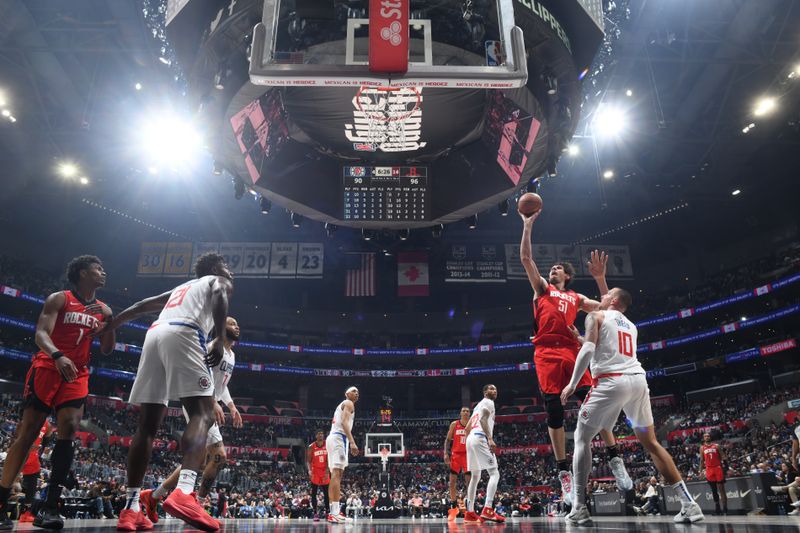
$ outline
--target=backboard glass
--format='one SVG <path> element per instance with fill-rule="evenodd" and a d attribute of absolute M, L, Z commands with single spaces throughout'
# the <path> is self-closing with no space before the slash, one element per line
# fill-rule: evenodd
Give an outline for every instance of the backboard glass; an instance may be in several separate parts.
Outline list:
<path fill-rule="evenodd" d="M 510 89 L 523 86 L 527 80 L 527 67 L 522 31 L 515 26 L 512 0 L 445 0 L 437 3 L 424 0 L 264 0 L 262 22 L 254 28 L 250 67 L 250 81 L 258 85 L 304 86 L 314 85 L 347 86 L 439 87 Z M 395 45 L 408 49 L 406 69 L 393 67 L 387 72 L 376 66 L 376 51 L 382 46 L 380 56 L 392 53 Z M 370 27 L 382 22 L 377 14 L 393 12 L 387 6 L 407 5 L 409 18 L 382 28 L 370 36 Z"/>
<path fill-rule="evenodd" d="M 400 458 L 404 457 L 405 450 L 404 448 L 403 433 L 367 433 L 364 449 L 364 457 L 381 458 L 381 450 L 389 449 L 388 457 Z"/>

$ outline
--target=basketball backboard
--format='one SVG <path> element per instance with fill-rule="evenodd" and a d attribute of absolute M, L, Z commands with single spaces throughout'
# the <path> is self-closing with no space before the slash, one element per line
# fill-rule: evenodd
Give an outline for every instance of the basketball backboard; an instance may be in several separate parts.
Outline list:
<path fill-rule="evenodd" d="M 250 65 L 250 81 L 257 85 L 294 86 L 355 86 L 438 87 L 508 89 L 524 86 L 527 80 L 527 65 L 522 30 L 515 26 L 513 0 L 445 0 L 438 2 L 423 0 L 264 0 L 262 22 L 254 28 Z"/>
<path fill-rule="evenodd" d="M 389 450 L 388 457 L 393 458 L 403 458 L 405 453 L 403 437 L 403 433 L 367 433 L 364 449 L 364 457 L 382 458 L 381 451 Z"/>

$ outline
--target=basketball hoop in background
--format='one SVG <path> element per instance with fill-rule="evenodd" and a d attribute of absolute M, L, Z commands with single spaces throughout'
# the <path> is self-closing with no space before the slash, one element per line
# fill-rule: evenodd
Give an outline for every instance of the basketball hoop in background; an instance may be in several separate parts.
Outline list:
<path fill-rule="evenodd" d="M 390 451 L 388 447 L 382 447 L 379 452 L 382 464 L 384 465 L 384 472 L 385 470 L 385 465 L 388 463 Z"/>
<path fill-rule="evenodd" d="M 355 105 L 361 116 L 356 118 L 366 122 L 366 142 L 369 146 L 369 151 L 376 151 L 379 147 L 383 152 L 398 151 L 405 151 L 407 139 L 406 132 L 407 128 L 414 131 L 414 137 L 416 142 L 421 124 L 421 108 L 422 100 L 421 89 L 416 87 L 371 87 L 361 86 L 355 97 Z"/>

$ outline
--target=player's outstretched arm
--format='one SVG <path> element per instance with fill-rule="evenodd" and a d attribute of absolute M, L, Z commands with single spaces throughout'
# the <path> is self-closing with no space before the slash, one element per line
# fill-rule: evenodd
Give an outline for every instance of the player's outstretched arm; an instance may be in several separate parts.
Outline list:
<path fill-rule="evenodd" d="M 456 421 L 452 421 L 450 425 L 446 438 L 444 442 L 444 459 L 445 463 L 449 463 L 449 450 L 448 445 L 452 440 L 454 436 L 456 424 Z"/>
<path fill-rule="evenodd" d="M 124 324 L 144 315 L 153 313 L 160 312 L 166 304 L 172 291 L 169 291 L 162 294 L 141 300 L 135 303 L 123 311 L 111 321 L 104 331 L 116 329 Z"/>
<path fill-rule="evenodd" d="M 590 259 L 587 263 L 588 269 L 596 283 L 601 297 L 605 295 L 609 289 L 606 279 L 608 256 L 603 251 L 593 250 L 590 255 Z M 598 309 L 600 302 L 586 297 L 580 294 L 580 308 L 587 313 Z"/>
<path fill-rule="evenodd" d="M 566 404 L 569 398 L 574 393 L 581 378 L 586 370 L 588 369 L 596 348 L 596 343 L 599 337 L 599 329 L 603 319 L 603 313 L 600 311 L 594 311 L 587 314 L 585 321 L 585 340 L 578 354 L 570 382 L 562 391 L 561 396 L 562 403 Z"/>
<path fill-rule="evenodd" d="M 520 259 L 526 271 L 529 281 L 534 292 L 537 297 L 542 295 L 546 289 L 547 283 L 541 276 L 537 266 L 532 257 L 532 247 L 531 240 L 533 223 L 538 217 L 542 210 L 541 209 L 532 215 L 527 216 L 520 213 L 523 223 L 523 229 L 520 246 Z"/>

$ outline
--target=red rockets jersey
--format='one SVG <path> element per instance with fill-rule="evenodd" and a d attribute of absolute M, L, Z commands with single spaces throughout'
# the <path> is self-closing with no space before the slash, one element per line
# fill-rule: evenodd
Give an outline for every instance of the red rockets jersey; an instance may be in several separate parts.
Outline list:
<path fill-rule="evenodd" d="M 451 448 L 451 454 L 466 453 L 466 426 L 462 425 L 460 420 L 456 421 L 456 426 L 453 438 L 453 442 Z"/>
<path fill-rule="evenodd" d="M 91 302 L 84 302 L 75 294 L 71 291 L 64 291 L 65 299 L 64 305 L 59 312 L 54 326 L 50 336 L 55 346 L 67 357 L 72 360 L 79 372 L 84 371 L 88 366 L 90 359 L 90 349 L 93 338 L 89 335 L 104 319 L 102 311 L 104 305 L 101 301 L 96 299 Z M 55 368 L 53 358 L 39 350 L 33 357 L 33 366 Z"/>
<path fill-rule="evenodd" d="M 703 444 L 700 449 L 704 462 L 706 468 L 713 468 L 721 466 L 721 456 L 718 443 L 707 444 Z"/>
<path fill-rule="evenodd" d="M 564 346 L 572 346 L 579 350 L 579 344 L 570 331 L 569 326 L 573 325 L 578 313 L 579 296 L 576 292 L 567 290 L 561 291 L 551 284 L 547 284 L 546 292 L 532 301 L 536 326 L 536 334 L 533 340 L 534 345 L 553 346 L 557 345 Z"/>
<path fill-rule="evenodd" d="M 312 454 L 311 465 L 312 470 L 322 472 L 328 470 L 328 460 L 327 458 L 328 454 L 325 443 L 321 446 L 317 446 L 316 442 L 312 442 L 309 446 Z"/>

